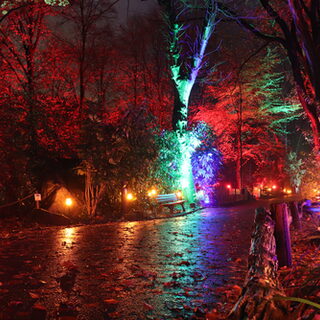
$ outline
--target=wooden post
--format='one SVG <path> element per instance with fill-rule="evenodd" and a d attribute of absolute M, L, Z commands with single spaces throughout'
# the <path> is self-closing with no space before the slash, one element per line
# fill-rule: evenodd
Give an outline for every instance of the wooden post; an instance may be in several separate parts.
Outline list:
<path fill-rule="evenodd" d="M 248 261 L 248 271 L 241 295 L 227 318 L 228 320 L 251 319 L 266 319 L 279 320 L 288 319 L 288 302 L 275 299 L 275 297 L 285 295 L 278 280 L 277 272 L 278 268 L 278 263 L 276 255 L 276 246 L 274 234 L 275 223 L 271 216 L 271 213 L 264 208 L 258 208 L 255 215 L 254 230 L 251 239 L 251 244 Z"/>
<path fill-rule="evenodd" d="M 273 218 L 275 221 L 275 237 L 276 241 L 277 255 L 280 267 L 285 266 L 291 267 L 292 265 L 291 246 L 290 231 L 288 219 L 288 208 L 286 203 L 278 203 L 280 204 L 275 204 L 271 206 L 271 211 Z"/>
<path fill-rule="evenodd" d="M 292 217 L 293 226 L 298 230 L 301 230 L 301 222 L 298 207 L 298 205 L 296 201 L 291 201 L 293 202 L 289 202 L 289 207 Z"/>

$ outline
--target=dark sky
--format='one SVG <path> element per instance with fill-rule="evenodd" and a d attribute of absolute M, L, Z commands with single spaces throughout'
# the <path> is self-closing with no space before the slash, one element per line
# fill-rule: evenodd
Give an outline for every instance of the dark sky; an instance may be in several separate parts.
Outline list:
<path fill-rule="evenodd" d="M 123 25 L 124 23 L 125 25 L 127 17 L 129 14 L 129 16 L 137 14 L 143 14 L 147 13 L 156 7 L 157 7 L 157 0 L 121 0 L 116 4 L 116 9 L 119 14 L 119 24 Z"/>

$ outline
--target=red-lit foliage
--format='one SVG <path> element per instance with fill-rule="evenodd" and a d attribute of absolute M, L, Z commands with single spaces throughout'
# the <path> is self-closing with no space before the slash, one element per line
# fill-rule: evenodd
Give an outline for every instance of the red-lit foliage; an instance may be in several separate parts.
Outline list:
<path fill-rule="evenodd" d="M 286 103 L 285 99 L 282 100 L 281 85 L 281 77 L 274 70 L 277 64 L 274 54 L 264 52 L 265 56 L 253 58 L 243 66 L 238 58 L 229 61 L 229 72 L 227 77 L 222 81 L 207 87 L 205 94 L 205 101 L 212 101 L 200 107 L 195 117 L 195 121 L 204 119 L 212 127 L 217 136 L 217 145 L 223 156 L 225 163 L 235 163 L 237 184 L 239 188 L 244 184 L 251 184 L 254 171 L 257 178 L 267 174 L 270 178 L 275 177 L 280 178 L 283 174 L 284 145 L 278 135 L 284 133 L 284 124 L 294 117 L 295 109 Z M 247 169 L 250 165 L 251 174 L 246 174 L 247 180 L 243 181 L 243 170 Z"/>

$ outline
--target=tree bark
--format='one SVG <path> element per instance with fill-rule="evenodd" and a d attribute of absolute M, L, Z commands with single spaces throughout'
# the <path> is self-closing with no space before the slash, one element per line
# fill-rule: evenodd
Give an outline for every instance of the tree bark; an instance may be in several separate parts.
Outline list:
<path fill-rule="evenodd" d="M 275 204 L 275 205 L 271 206 L 271 212 L 276 224 L 275 225 L 276 250 L 280 267 L 285 266 L 289 267 L 292 265 L 291 246 L 290 232 L 288 216 L 288 207 L 286 203 Z"/>
<path fill-rule="evenodd" d="M 301 230 L 301 222 L 299 212 L 298 205 L 296 201 L 293 201 L 289 203 L 289 207 L 292 217 L 293 221 L 293 225 L 297 230 Z"/>
<path fill-rule="evenodd" d="M 264 208 L 258 208 L 255 215 L 254 230 L 252 235 L 248 263 L 248 271 L 241 296 L 228 316 L 228 320 L 251 319 L 279 320 L 287 319 L 287 301 L 273 299 L 277 296 L 284 296 L 284 292 L 279 283 L 277 275 L 278 263 L 276 253 L 276 244 L 274 234 L 275 223 L 271 217 L 271 213 Z"/>

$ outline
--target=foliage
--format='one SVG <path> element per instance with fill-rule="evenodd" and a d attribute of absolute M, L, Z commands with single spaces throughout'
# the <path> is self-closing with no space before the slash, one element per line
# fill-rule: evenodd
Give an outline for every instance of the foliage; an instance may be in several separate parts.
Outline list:
<path fill-rule="evenodd" d="M 83 130 L 82 140 L 86 143 L 80 146 L 81 151 L 80 156 L 85 162 L 86 166 L 90 165 L 91 183 L 95 185 L 105 186 L 103 200 L 106 206 L 113 210 L 119 208 L 121 187 L 125 184 L 138 195 L 142 194 L 146 194 L 146 187 L 148 174 L 151 165 L 157 153 L 156 152 L 154 141 L 153 129 L 150 125 L 150 119 L 144 107 L 131 110 L 124 114 L 120 123 L 116 127 L 112 125 L 107 125 L 100 120 L 95 114 L 90 115 Z M 78 173 L 86 174 L 86 167 Z"/>
<path fill-rule="evenodd" d="M 231 10 L 224 8 L 223 9 L 228 16 L 233 15 L 236 21 L 262 39 L 269 42 L 277 43 L 282 46 L 290 62 L 292 74 L 295 82 L 297 95 L 303 108 L 304 115 L 309 119 L 313 135 L 314 149 L 315 153 L 319 156 L 320 144 L 319 95 L 320 90 L 319 73 L 319 64 L 320 56 L 319 47 L 320 39 L 318 36 L 318 28 L 320 20 L 320 6 L 319 1 L 305 1 L 301 0 L 291 1 L 274 1 L 258 0 L 252 7 L 247 5 L 235 7 Z M 247 15 L 251 19 L 243 19 L 243 12 L 249 10 L 253 15 Z"/>
<path fill-rule="evenodd" d="M 306 172 L 307 171 L 303 168 L 304 166 L 303 160 L 300 158 L 299 160 L 297 153 L 293 152 L 290 152 L 287 156 L 287 165 L 285 169 L 290 179 L 292 186 L 294 186 L 297 192 L 299 190 L 302 182 L 302 180 Z"/>
<path fill-rule="evenodd" d="M 212 131 L 209 126 L 202 122 L 199 122 L 194 128 L 194 133 L 201 142 L 201 144 L 197 147 L 192 155 L 192 167 L 194 182 L 198 190 L 203 190 L 204 194 L 200 196 L 204 202 L 209 203 L 214 203 L 213 195 L 214 185 L 217 183 L 218 179 L 219 170 L 221 166 L 221 155 L 214 146 L 215 138 Z"/>
<path fill-rule="evenodd" d="M 245 59 L 242 63 L 236 55 L 230 57 L 230 74 L 222 81 L 218 82 L 213 78 L 205 93 L 208 103 L 199 106 L 198 111 L 194 118 L 198 120 L 205 119 L 212 128 L 217 136 L 216 143 L 225 163 L 236 164 L 237 176 L 241 177 L 240 170 L 246 169 L 246 165 L 251 168 L 255 168 L 255 173 L 260 176 L 263 171 L 273 171 L 276 176 L 278 165 L 275 165 L 275 161 L 279 163 L 284 151 L 283 144 L 279 136 L 284 134 L 286 124 L 297 117 L 297 106 L 290 101 L 287 97 L 283 97 L 282 88 L 284 81 L 282 74 L 276 70 L 280 67 L 281 61 L 274 50 L 268 50 L 262 55 Z M 246 180 L 243 185 L 254 182 Z M 228 71 L 224 65 L 224 72 Z M 252 169 L 250 176 L 252 178 Z"/>
<path fill-rule="evenodd" d="M 180 177 L 178 169 L 180 156 L 179 157 L 180 152 L 178 134 L 176 131 L 171 131 L 163 130 L 160 135 L 156 135 L 156 145 L 159 152 L 158 157 L 155 161 L 151 174 L 156 183 L 161 186 L 159 191 L 166 193 L 169 193 L 180 188 L 179 181 L 180 181 Z"/>
<path fill-rule="evenodd" d="M 214 139 L 211 129 L 202 121 L 192 126 L 190 130 L 186 132 L 183 138 L 185 147 L 184 154 L 190 154 L 190 158 L 194 182 L 199 184 L 201 187 L 210 189 L 210 185 L 213 185 L 216 181 L 220 163 L 220 156 L 216 149 L 213 147 Z M 181 137 L 177 131 L 163 131 L 160 135 L 156 137 L 157 147 L 159 150 L 159 155 L 154 164 L 152 173 L 153 177 L 161 187 L 159 191 L 168 193 L 179 189 L 183 189 L 183 181 L 187 178 L 187 169 L 182 170 L 182 177 L 179 168 L 183 167 L 184 158 L 181 154 Z"/>
<path fill-rule="evenodd" d="M 302 178 L 301 187 L 301 193 L 304 198 L 308 199 L 312 198 L 317 194 L 319 193 L 320 171 L 320 164 L 316 157 L 312 154 L 302 154 L 303 164 L 302 168 L 305 172 Z"/>

